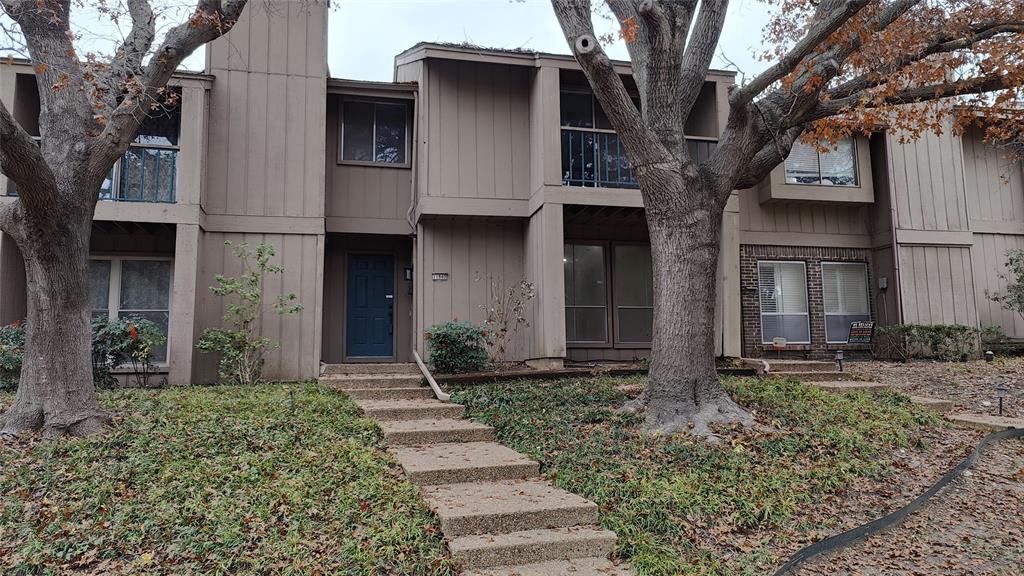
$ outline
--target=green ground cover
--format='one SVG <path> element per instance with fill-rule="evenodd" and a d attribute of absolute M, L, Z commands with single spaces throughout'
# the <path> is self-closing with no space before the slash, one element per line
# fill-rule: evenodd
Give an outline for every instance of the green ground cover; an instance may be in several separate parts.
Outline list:
<path fill-rule="evenodd" d="M 618 388 L 623 384 L 643 384 L 641 379 L 586 378 L 547 382 L 521 382 L 469 386 L 456 390 L 456 400 L 465 404 L 470 417 L 495 426 L 500 440 L 542 462 L 542 470 L 559 486 L 598 502 L 603 525 L 619 534 L 618 554 L 643 575 L 707 574 L 761 574 L 778 561 L 778 549 L 801 532 L 816 529 L 806 509 L 827 506 L 824 501 L 859 479 L 880 479 L 891 473 L 890 463 L 895 449 L 926 450 L 920 436 L 925 429 L 944 426 L 937 415 L 911 405 L 906 397 L 894 393 L 834 396 L 793 381 L 729 379 L 725 386 L 741 404 L 756 411 L 762 431 L 724 430 L 720 444 L 712 445 L 686 436 L 653 437 L 640 433 L 637 418 L 613 411 L 628 397 Z"/>
<path fill-rule="evenodd" d="M 438 527 L 413 488 L 381 451 L 381 434 L 375 425 L 358 417 L 355 405 L 342 395 L 312 384 L 112 391 L 101 394 L 103 403 L 120 417 L 114 430 L 98 438 L 43 442 L 30 438 L 0 442 L 0 574 L 359 574 L 453 574 Z M 2 395 L 0 408 L 10 403 L 11 395 Z"/>

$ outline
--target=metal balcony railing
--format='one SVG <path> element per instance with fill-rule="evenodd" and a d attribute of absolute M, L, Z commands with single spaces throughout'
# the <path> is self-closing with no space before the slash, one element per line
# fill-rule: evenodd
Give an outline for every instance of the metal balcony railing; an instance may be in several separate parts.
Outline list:
<path fill-rule="evenodd" d="M 174 203 L 176 199 L 176 174 L 178 149 L 169 147 L 133 145 L 115 165 L 102 184 L 99 196 L 99 200 L 135 202 Z M 12 182 L 7 191 L 7 196 L 17 196 L 17 191 Z"/>
<path fill-rule="evenodd" d="M 613 131 L 575 128 L 561 128 L 561 142 L 563 185 L 569 186 L 616 188 L 640 188 L 628 158 L 618 136 Z M 687 142 L 691 156 L 696 162 L 702 162 L 708 159 L 715 150 L 716 140 L 689 138 Z"/>

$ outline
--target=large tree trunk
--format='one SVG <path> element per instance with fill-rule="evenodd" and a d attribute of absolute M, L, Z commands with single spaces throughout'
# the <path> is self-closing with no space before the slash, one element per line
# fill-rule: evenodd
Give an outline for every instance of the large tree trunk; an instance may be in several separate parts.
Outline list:
<path fill-rule="evenodd" d="M 652 361 L 648 384 L 641 396 L 627 406 L 632 410 L 645 410 L 645 429 L 666 434 L 689 429 L 693 435 L 711 436 L 710 423 L 753 425 L 752 416 L 736 404 L 721 387 L 717 374 L 714 355 L 714 317 L 718 283 L 717 267 L 720 250 L 722 211 L 712 206 L 693 207 L 680 203 L 668 210 L 648 212 L 648 222 L 653 259 L 655 304 Z M 672 193 L 675 198 L 709 197 L 704 194 L 686 194 L 680 190 Z"/>
<path fill-rule="evenodd" d="M 32 239 L 28 241 L 17 240 L 24 259 L 27 287 L 27 341 L 18 390 L 14 402 L 3 418 L 2 435 L 41 430 L 45 436 L 71 435 L 84 436 L 100 431 L 109 420 L 109 416 L 99 407 L 92 378 L 90 309 L 88 275 L 88 261 L 91 225 L 91 206 L 73 210 L 74 214 L 51 215 L 50 222 L 32 224 L 32 218 L 26 218 L 17 237 Z"/>

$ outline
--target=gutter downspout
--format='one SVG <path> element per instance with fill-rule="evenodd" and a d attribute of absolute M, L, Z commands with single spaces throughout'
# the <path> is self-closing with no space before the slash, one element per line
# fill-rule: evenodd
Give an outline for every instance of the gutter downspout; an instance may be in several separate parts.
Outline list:
<path fill-rule="evenodd" d="M 894 285 L 897 297 L 893 300 L 896 306 L 896 324 L 903 324 L 903 293 L 900 272 L 900 247 L 897 240 L 898 213 L 896 196 L 893 191 L 894 172 L 891 153 L 891 137 L 888 130 L 885 133 L 886 155 L 886 162 L 888 175 L 887 190 L 890 202 L 890 224 L 893 254 Z"/>

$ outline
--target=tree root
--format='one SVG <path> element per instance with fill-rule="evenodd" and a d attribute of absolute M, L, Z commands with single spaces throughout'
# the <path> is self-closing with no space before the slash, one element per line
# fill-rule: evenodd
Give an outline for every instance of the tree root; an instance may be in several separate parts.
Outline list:
<path fill-rule="evenodd" d="M 726 425 L 739 424 L 746 428 L 754 427 L 755 423 L 753 415 L 738 405 L 725 393 L 697 405 L 690 405 L 662 408 L 652 404 L 647 405 L 643 428 L 646 432 L 667 435 L 683 432 L 712 441 L 717 441 L 718 437 L 709 426 L 715 424 Z"/>
<path fill-rule="evenodd" d="M 0 436 L 17 436 L 23 433 L 37 432 L 41 431 L 43 437 L 48 439 L 67 436 L 76 437 L 83 437 L 103 432 L 112 422 L 112 417 L 110 413 L 100 410 L 82 412 L 61 420 L 53 419 L 46 419 L 42 409 L 27 410 L 16 410 L 13 405 L 4 416 L 2 421 L 3 425 L 0 429 Z"/>

